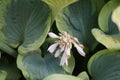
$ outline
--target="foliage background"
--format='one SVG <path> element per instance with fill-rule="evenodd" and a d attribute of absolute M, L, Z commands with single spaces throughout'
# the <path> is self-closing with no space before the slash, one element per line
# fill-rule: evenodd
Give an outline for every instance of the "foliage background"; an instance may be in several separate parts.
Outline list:
<path fill-rule="evenodd" d="M 0 65 L 0 80 L 57 80 L 113 80 L 120 80 L 120 23 L 120 0 L 0 0 L 0 48 L 1 52 Z M 80 42 L 85 46 L 84 50 L 86 54 L 86 57 L 83 57 L 78 54 L 74 47 L 71 52 L 72 56 L 69 60 L 69 66 L 59 66 L 60 58 L 54 58 L 54 54 L 50 54 L 47 49 L 55 40 L 48 37 L 47 35 L 49 31 L 51 31 L 57 34 L 66 31 L 71 35 L 77 37 Z"/>

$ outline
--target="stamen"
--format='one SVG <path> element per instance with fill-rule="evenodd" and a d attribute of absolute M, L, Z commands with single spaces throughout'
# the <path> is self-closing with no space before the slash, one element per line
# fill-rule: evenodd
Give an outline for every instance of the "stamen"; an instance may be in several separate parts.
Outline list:
<path fill-rule="evenodd" d="M 67 55 L 68 60 L 71 56 L 72 55 Z M 66 54 L 71 54 L 69 53 L 68 53 Z"/>

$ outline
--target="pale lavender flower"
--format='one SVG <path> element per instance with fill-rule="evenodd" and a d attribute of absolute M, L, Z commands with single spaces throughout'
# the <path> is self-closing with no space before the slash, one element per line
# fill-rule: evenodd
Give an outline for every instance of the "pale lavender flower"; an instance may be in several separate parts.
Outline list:
<path fill-rule="evenodd" d="M 52 53 L 53 53 L 59 44 L 57 43 L 55 43 L 51 45 L 48 49 L 49 52 Z"/>
<path fill-rule="evenodd" d="M 72 47 L 72 43 L 77 50 L 80 55 L 85 56 L 85 52 L 83 50 L 84 46 L 81 44 L 79 42 L 77 38 L 69 35 L 67 32 L 61 33 L 60 32 L 59 36 L 54 33 L 50 32 L 48 33 L 49 37 L 54 38 L 58 38 L 58 42 L 57 40 L 56 43 L 52 44 L 48 49 L 49 52 L 51 53 L 55 52 L 55 55 L 53 56 L 57 57 L 62 53 L 63 53 L 60 63 L 61 66 L 65 65 L 64 64 L 68 65 L 68 58 L 71 56 L 70 51 Z"/>

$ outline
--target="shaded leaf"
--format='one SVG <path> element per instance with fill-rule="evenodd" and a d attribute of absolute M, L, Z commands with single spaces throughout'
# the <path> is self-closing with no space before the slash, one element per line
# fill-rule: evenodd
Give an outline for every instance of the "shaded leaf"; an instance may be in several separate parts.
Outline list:
<path fill-rule="evenodd" d="M 97 29 L 93 29 L 92 32 L 97 41 L 104 45 L 105 46 L 107 46 L 105 47 L 111 50 L 120 50 L 120 34 L 108 35 L 101 31 L 102 30 Z"/>
<path fill-rule="evenodd" d="M 3 78 L 5 78 L 5 80 L 19 80 L 21 76 L 20 73 L 15 64 L 9 64 L 1 63 L 0 66 L 0 70 L 4 70 L 5 71 L 4 74 Z M 5 72 L 6 72 L 6 73 L 5 74 Z M 0 78 L 0 80 L 1 80 L 1 79 Z"/>
<path fill-rule="evenodd" d="M 120 52 L 118 51 L 111 51 L 107 50 L 103 50 L 96 53 L 96 54 L 91 57 L 88 63 L 88 68 L 89 72 L 93 79 L 94 80 L 119 80 L 120 78 Z"/>
<path fill-rule="evenodd" d="M 77 76 L 83 80 L 89 80 L 89 76 L 88 76 L 87 72 L 84 71 L 82 72 Z"/>
<path fill-rule="evenodd" d="M 44 58 L 41 57 L 41 53 L 36 51 L 32 52 L 31 52 L 25 55 L 18 55 L 17 63 L 18 67 L 22 72 L 24 76 L 27 80 L 40 80 L 47 76 L 51 74 L 58 73 L 65 74 L 65 73 L 64 69 L 60 66 L 59 65 L 60 61 L 59 58 L 54 58 L 54 56 L 50 54 L 46 54 Z"/>
<path fill-rule="evenodd" d="M 93 50 L 95 47 L 97 43 L 94 38 L 92 34 L 91 33 L 91 29 L 97 26 L 97 18 L 99 10 L 97 10 L 96 11 L 93 9 L 91 9 L 95 7 L 96 7 L 95 3 L 92 2 L 92 5 L 90 0 L 79 0 L 79 1 L 75 3 L 70 5 L 60 12 L 56 17 L 56 21 L 57 27 L 60 32 L 65 32 L 65 31 L 74 36 L 78 38 L 80 42 L 84 44 L 85 46 L 89 47 L 90 50 Z M 100 10 L 100 7 L 102 7 L 101 5 L 99 8 Z M 100 1 L 104 2 L 102 0 Z M 103 5 L 103 3 L 100 4 Z M 94 7 L 93 6 L 94 4 Z"/>
<path fill-rule="evenodd" d="M 5 79 L 7 75 L 8 74 L 4 71 L 0 70 L 0 80 L 5 80 Z"/>
<path fill-rule="evenodd" d="M 4 16 L 3 15 L 5 14 L 7 6 L 8 5 L 11 3 L 11 0 L 0 0 L 0 49 L 5 52 L 14 57 L 18 56 L 17 55 L 17 52 L 10 47 L 6 44 L 8 42 L 6 42 L 4 34 L 1 32 L 2 27 L 5 26 Z"/>
<path fill-rule="evenodd" d="M 5 24 L 4 20 L 4 16 L 3 15 L 5 14 L 7 6 L 8 5 L 11 3 L 11 0 L 0 0 L 0 31 L 1 29 Z M 3 38 L 1 35 L 1 31 L 0 34 L 1 38 L 0 39 L 4 39 Z"/>
<path fill-rule="evenodd" d="M 91 0 L 92 10 L 93 15 L 95 13 L 97 13 L 97 15 L 100 11 L 102 7 L 105 3 L 105 0 L 98 0 L 100 1 L 96 0 Z"/>
<path fill-rule="evenodd" d="M 114 34 L 119 32 L 117 26 L 112 22 L 111 17 L 112 12 L 119 4 L 120 6 L 120 0 L 111 0 L 106 4 L 105 5 L 102 9 L 99 15 L 98 22 L 101 29 L 102 30 L 107 33 L 112 34 Z"/>

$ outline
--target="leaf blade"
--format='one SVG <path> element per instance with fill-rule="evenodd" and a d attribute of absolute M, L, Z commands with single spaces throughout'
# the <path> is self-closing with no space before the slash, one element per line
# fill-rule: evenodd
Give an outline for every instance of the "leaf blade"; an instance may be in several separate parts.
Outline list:
<path fill-rule="evenodd" d="M 5 80 L 7 75 L 8 74 L 4 71 L 0 70 L 0 80 Z"/>
<path fill-rule="evenodd" d="M 119 66 L 120 62 L 119 63 L 120 56 L 119 52 L 120 53 L 119 51 L 110 51 L 106 49 L 107 50 L 102 50 L 98 52 L 94 55 L 92 56 L 88 63 L 88 70 L 93 79 L 94 80 L 119 80 L 120 79 L 119 75 L 120 77 L 120 67 L 119 69 L 120 65 Z"/>
<path fill-rule="evenodd" d="M 43 79 L 44 80 L 83 80 L 76 77 L 68 75 L 58 74 L 55 74 L 51 75 Z"/>
<path fill-rule="evenodd" d="M 48 54 L 43 58 L 41 57 L 41 53 L 36 51 L 32 52 L 29 52 L 29 53 L 25 55 L 20 55 L 19 53 L 18 57 L 17 62 L 18 67 L 22 72 L 25 78 L 28 79 L 36 80 L 37 79 L 42 79 L 47 76 L 51 74 L 57 73 L 64 74 L 65 74 L 65 73 L 64 69 L 60 66 L 59 65 L 60 60 L 58 58 L 54 58 L 50 53 L 48 56 Z M 32 59 L 34 60 L 31 60 Z"/>
<path fill-rule="evenodd" d="M 114 9 L 119 5 L 120 5 L 119 2 L 120 4 L 119 0 L 112 0 L 108 2 L 102 9 L 100 13 L 98 18 L 98 22 L 99 26 L 101 29 L 102 30 L 107 33 L 111 33 L 109 34 L 113 33 L 111 34 L 115 33 L 118 33 L 118 29 L 117 29 L 116 25 L 113 24 L 111 20 L 111 14 Z M 109 25 L 109 23 L 110 23 L 110 24 Z"/>
<path fill-rule="evenodd" d="M 98 29 L 92 29 L 92 32 L 97 41 L 104 45 L 104 46 L 110 50 L 120 50 L 120 34 L 110 35 L 105 34 L 105 33 Z"/>
<path fill-rule="evenodd" d="M 61 11 L 56 17 L 55 22 L 56 20 L 57 27 L 60 32 L 67 32 L 73 36 L 77 37 L 81 43 L 90 48 L 90 50 L 93 50 L 97 44 L 97 43 L 92 34 L 91 35 L 91 30 L 92 28 L 97 27 L 96 21 L 98 13 L 96 14 L 96 12 L 98 12 L 100 11 L 98 10 L 97 9 L 95 13 L 95 11 L 93 13 L 93 9 L 90 8 L 94 5 L 96 4 L 94 2 L 92 5 L 90 0 L 86 0 L 88 1 L 79 1 L 73 4 L 68 6 Z M 100 7 L 102 7 L 101 5 Z M 90 41 L 87 41 L 88 40 Z"/>
<path fill-rule="evenodd" d="M 15 48 L 19 47 L 18 52 L 21 53 L 26 53 L 32 50 L 36 50 L 37 49 L 41 46 L 45 39 L 50 28 L 51 22 L 51 10 L 46 4 L 39 0 L 33 0 L 35 1 L 29 0 L 12 0 L 8 0 L 10 1 L 9 3 L 5 2 L 6 3 L 7 4 L 0 8 L 1 11 L 2 7 L 4 10 L 2 10 L 1 15 L 2 22 L 0 23 L 1 27 L 1 33 L 4 35 L 5 39 L 4 39 L 8 45 L 14 48 Z M 1 4 L 4 3 L 4 1 L 2 0 Z"/>

